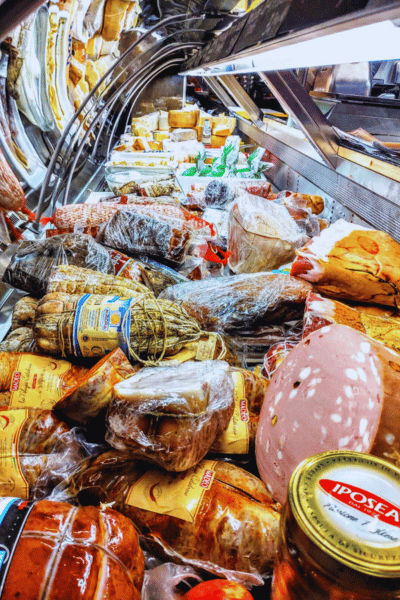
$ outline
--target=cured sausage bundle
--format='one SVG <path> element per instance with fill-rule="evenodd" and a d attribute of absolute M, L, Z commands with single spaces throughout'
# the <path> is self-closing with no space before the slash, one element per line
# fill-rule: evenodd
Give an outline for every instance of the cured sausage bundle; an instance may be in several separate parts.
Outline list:
<path fill-rule="evenodd" d="M 112 402 L 109 407 L 106 421 L 107 429 L 106 440 L 110 445 L 119 450 L 127 451 L 131 457 L 155 464 L 169 471 L 183 471 L 196 465 L 205 455 L 214 441 L 226 428 L 233 414 L 234 406 L 233 383 L 228 364 L 222 361 L 211 361 L 189 361 L 176 366 L 157 367 L 140 370 L 137 374 L 114 386 Z"/>
<path fill-rule="evenodd" d="M 285 274 L 257 273 L 217 278 L 185 283 L 170 287 L 161 294 L 161 298 L 180 302 L 188 314 L 193 317 L 204 327 L 209 330 L 219 329 L 231 332 L 239 332 L 267 324 L 293 320 L 302 316 L 304 309 L 304 304 L 307 294 L 312 289 L 310 284 L 299 279 Z"/>
<path fill-rule="evenodd" d="M 47 293 L 62 292 L 73 294 L 92 294 L 117 295 L 125 297 L 135 297 L 139 294 L 150 294 L 151 292 L 143 285 L 130 279 L 113 275 L 100 273 L 92 270 L 74 266 L 64 265 L 59 265 L 53 272 L 49 280 L 47 287 Z"/>
<path fill-rule="evenodd" d="M 180 351 L 187 342 L 199 339 L 202 333 L 198 323 L 187 315 L 177 304 L 164 300 L 157 300 L 151 295 L 138 294 L 136 298 L 123 298 L 108 296 L 86 294 L 82 296 L 60 293 L 46 294 L 38 304 L 33 330 L 37 347 L 44 353 L 64 356 L 69 355 L 88 357 L 100 357 L 120 346 L 128 356 L 138 362 L 153 364 L 164 356 L 173 355 Z"/>
<path fill-rule="evenodd" d="M 99 503 L 113 503 L 114 508 L 130 518 L 144 537 L 153 553 L 167 560 L 191 565 L 228 578 L 262 583 L 260 576 L 270 573 L 275 554 L 279 523 L 280 504 L 273 502 L 269 493 L 261 481 L 246 471 L 229 463 L 205 460 L 185 473 L 169 473 L 156 469 L 149 470 L 143 463 L 129 462 L 128 455 L 114 451 L 105 454 L 95 459 L 90 467 L 73 481 L 66 493 L 73 497 L 77 495 L 81 503 L 95 505 Z"/>
<path fill-rule="evenodd" d="M 311 240 L 305 247 L 297 251 L 297 256 L 291 268 L 291 275 L 300 277 L 313 283 L 320 293 L 329 297 L 390 306 L 400 308 L 399 282 L 400 278 L 400 245 L 386 232 L 368 229 L 359 225 L 352 224 L 340 219 Z"/>
<path fill-rule="evenodd" d="M 400 355 L 377 341 L 355 330 L 343 325 L 332 325 L 313 332 L 295 347 L 279 366 L 266 393 L 256 439 L 256 457 L 260 475 L 277 500 L 284 502 L 288 482 L 293 469 L 305 458 L 324 451 L 347 449 L 375 455 L 400 465 L 400 422 L 398 417 L 400 408 L 399 388 L 400 384 Z"/>
<path fill-rule="evenodd" d="M 140 600 L 144 573 L 144 559 L 133 524 L 124 516 L 109 508 L 100 510 L 94 507 L 75 507 L 63 502 L 38 501 L 30 508 L 25 506 L 20 500 L 7 498 L 6 508 L 11 512 L 13 502 L 16 508 L 14 515 L 24 509 L 30 511 L 26 521 L 23 525 L 6 578 L 2 595 L 2 600 L 13 600 L 20 597 L 26 600 L 56 600 L 62 597 L 79 598 L 83 600 L 104 600 L 110 598 L 114 600 Z M 7 518 L 2 527 L 6 527 L 11 520 Z"/>

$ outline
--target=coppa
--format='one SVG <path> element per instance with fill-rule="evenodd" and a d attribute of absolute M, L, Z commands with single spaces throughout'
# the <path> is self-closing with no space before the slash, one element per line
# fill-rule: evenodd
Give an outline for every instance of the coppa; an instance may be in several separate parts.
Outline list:
<path fill-rule="evenodd" d="M 294 348 L 278 368 L 267 391 L 260 418 L 256 441 L 256 458 L 261 477 L 276 499 L 284 501 L 288 482 L 293 469 L 306 457 L 325 451 L 347 449 L 379 456 L 400 465 L 400 398 L 398 392 L 400 388 L 400 356 L 380 343 L 346 326 L 333 325 L 314 332 Z"/>

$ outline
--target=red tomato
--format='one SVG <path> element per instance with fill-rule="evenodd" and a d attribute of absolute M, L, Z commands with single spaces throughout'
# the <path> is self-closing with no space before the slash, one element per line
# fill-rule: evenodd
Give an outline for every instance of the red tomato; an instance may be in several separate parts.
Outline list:
<path fill-rule="evenodd" d="M 204 582 L 197 585 L 184 595 L 183 600 L 253 600 L 252 596 L 248 590 L 240 584 L 232 581 L 218 579 Z"/>

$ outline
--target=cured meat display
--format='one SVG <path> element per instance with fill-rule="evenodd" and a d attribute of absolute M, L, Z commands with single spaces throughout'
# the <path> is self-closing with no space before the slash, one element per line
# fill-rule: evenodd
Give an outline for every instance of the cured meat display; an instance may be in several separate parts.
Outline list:
<path fill-rule="evenodd" d="M 98 600 L 112 597 L 116 600 L 140 600 L 144 573 L 144 558 L 138 542 L 138 537 L 132 522 L 114 510 L 107 508 L 100 510 L 94 507 L 84 507 L 78 508 L 66 503 L 41 500 L 33 505 L 22 528 L 6 579 L 2 595 L 3 600 L 10 600 L 20 597 L 29 600 L 36 600 L 39 596 L 46 600 L 55 600 L 67 591 L 70 598 L 80 598 L 84 600 Z M 23 504 L 16 499 L 17 509 L 23 509 Z"/>
<path fill-rule="evenodd" d="M 400 304 L 398 286 L 400 278 L 400 245 L 389 234 L 349 223 L 340 219 L 313 239 L 302 249 L 297 252 L 298 255 L 291 268 L 291 275 L 300 277 L 313 283 L 320 293 L 335 298 L 386 305 L 398 308 Z"/>
<path fill-rule="evenodd" d="M 105 248 L 95 242 L 91 237 L 80 234 L 72 233 L 67 235 L 58 236 L 48 239 L 22 242 L 13 255 L 3 277 L 3 281 L 34 296 L 39 297 L 45 294 L 50 276 L 55 268 L 61 264 L 73 265 L 98 271 L 102 273 L 114 274 L 114 270 L 110 255 Z"/>
<path fill-rule="evenodd" d="M 345 449 L 374 454 L 399 465 L 400 423 L 396 416 L 399 412 L 400 354 L 356 330 L 343 325 L 331 325 L 312 333 L 295 347 L 277 369 L 268 388 L 261 413 L 256 442 L 256 456 L 260 475 L 275 499 L 284 502 L 289 478 L 294 468 L 305 458 L 324 451 Z"/>
<path fill-rule="evenodd" d="M 280 505 L 273 501 L 264 484 L 257 478 L 239 467 L 219 461 L 202 461 L 195 467 L 186 472 L 185 478 L 182 474 L 167 473 L 157 469 L 150 470 L 142 463 L 128 463 L 126 455 L 114 451 L 102 455 L 91 464 L 90 468 L 74 481 L 68 492 L 71 496 L 77 495 L 83 504 L 113 503 L 113 507 L 127 516 L 133 521 L 153 552 L 169 560 L 202 568 L 214 574 L 255 583 L 261 575 L 270 573 L 275 553 L 280 509 Z"/>
<path fill-rule="evenodd" d="M 318 294 L 311 292 L 307 298 L 305 310 L 303 332 L 303 337 L 305 337 L 314 331 L 327 325 L 336 324 L 347 325 L 381 342 L 400 353 L 400 318 L 395 310 L 376 306 L 349 306 L 343 303 L 330 299 L 324 298 Z"/>
<path fill-rule="evenodd" d="M 184 471 L 199 463 L 214 442 L 226 428 L 233 414 L 234 406 L 233 384 L 228 364 L 222 361 L 190 361 L 177 366 L 156 367 L 140 370 L 137 374 L 114 386 L 113 398 L 108 410 L 106 422 L 107 426 L 106 441 L 116 449 L 129 452 L 129 456 L 156 464 L 169 471 Z"/>
<path fill-rule="evenodd" d="M 161 298 L 181 302 L 188 314 L 199 321 L 203 327 L 210 330 L 219 329 L 229 332 L 239 332 L 250 328 L 254 330 L 261 325 L 286 321 L 295 319 L 303 314 L 305 300 L 309 291 L 311 291 L 311 285 L 299 279 L 285 274 L 259 273 L 212 279 L 202 281 L 185 283 L 170 287 L 161 294 Z"/>

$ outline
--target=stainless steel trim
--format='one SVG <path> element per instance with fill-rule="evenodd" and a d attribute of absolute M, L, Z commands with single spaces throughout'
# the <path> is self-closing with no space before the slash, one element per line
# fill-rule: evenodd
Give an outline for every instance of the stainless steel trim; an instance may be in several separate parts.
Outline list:
<path fill-rule="evenodd" d="M 284 136 L 280 139 L 259 129 L 245 120 L 238 118 L 239 130 L 260 145 L 268 150 L 300 175 L 312 183 L 368 223 L 377 228 L 388 232 L 393 238 L 400 242 L 400 183 L 341 158 L 338 159 L 338 166 L 336 172 L 316 158 L 311 157 L 307 152 L 305 147 L 310 145 L 305 143 L 299 144 L 303 152 L 293 147 L 296 138 L 289 139 Z"/>
<path fill-rule="evenodd" d="M 338 146 L 336 140 L 336 135 L 332 127 L 315 103 L 291 71 L 282 71 L 278 72 L 258 72 L 259 76 L 270 89 L 281 104 L 296 121 L 304 132 L 309 140 L 325 162 L 334 169 L 337 164 L 337 160 Z"/>
<path fill-rule="evenodd" d="M 232 97 L 236 100 L 237 104 L 246 110 L 254 124 L 261 124 L 262 122 L 261 111 L 252 99 L 243 88 L 233 75 L 222 75 L 217 77 L 217 81 L 221 83 Z"/>
<path fill-rule="evenodd" d="M 228 94 L 224 88 L 220 83 L 217 78 L 213 77 L 202 77 L 210 89 L 216 94 L 223 104 L 227 107 L 234 105 L 235 103 L 234 99 Z"/>

